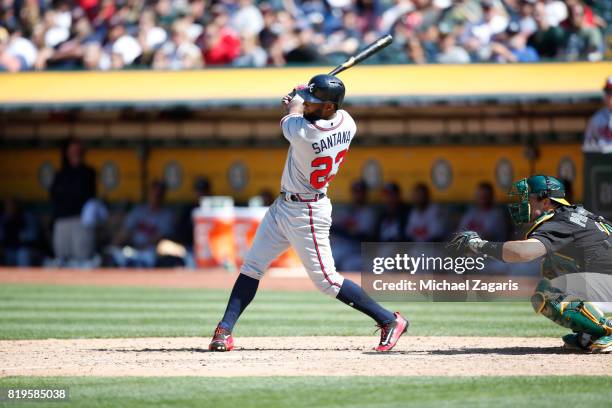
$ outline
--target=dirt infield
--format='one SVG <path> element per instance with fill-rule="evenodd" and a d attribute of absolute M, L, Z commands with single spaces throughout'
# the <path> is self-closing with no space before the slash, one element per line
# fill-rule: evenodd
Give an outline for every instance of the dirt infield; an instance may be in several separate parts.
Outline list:
<path fill-rule="evenodd" d="M 394 351 L 385 355 L 371 351 L 377 339 L 373 337 L 267 337 L 237 338 L 237 350 L 230 353 L 211 353 L 206 350 L 209 338 L 167 338 L 36 340 L 0 341 L 0 377 L 13 376 L 315 376 L 398 375 L 421 376 L 590 375 L 609 375 L 612 364 L 612 355 L 593 355 L 569 353 L 561 350 L 559 338 L 443 337 L 403 337 Z M 37 269 L 21 270 L 2 268 L 0 272 L 0 283 L 72 284 L 83 285 L 203 288 L 229 289 L 237 274 L 221 270 L 200 271 L 176 270 L 69 270 Z M 302 270 L 270 270 L 260 287 L 265 290 L 316 290 Z M 359 281 L 359 274 L 348 274 L 351 280 Z"/>
<path fill-rule="evenodd" d="M 229 353 L 213 353 L 206 351 L 209 338 L 76 339 L 72 340 L 0 341 L 0 376 L 302 376 L 354 376 L 358 375 L 461 376 L 550 375 L 609 375 L 612 362 L 612 355 L 593 355 L 568 353 L 559 348 L 560 340 L 555 338 L 412 337 L 403 337 L 394 351 L 387 354 L 374 353 L 371 349 L 376 341 L 375 337 L 319 337 L 237 338 L 237 349 Z"/>

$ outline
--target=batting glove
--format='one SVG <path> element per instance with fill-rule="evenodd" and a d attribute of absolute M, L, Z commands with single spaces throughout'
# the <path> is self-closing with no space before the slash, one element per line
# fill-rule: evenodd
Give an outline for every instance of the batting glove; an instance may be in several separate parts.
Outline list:
<path fill-rule="evenodd" d="M 282 98 L 282 102 L 284 105 L 288 105 L 294 97 L 296 97 L 298 91 L 299 91 L 308 87 L 307 85 L 301 84 L 296 86 L 295 86 L 291 92 Z"/>

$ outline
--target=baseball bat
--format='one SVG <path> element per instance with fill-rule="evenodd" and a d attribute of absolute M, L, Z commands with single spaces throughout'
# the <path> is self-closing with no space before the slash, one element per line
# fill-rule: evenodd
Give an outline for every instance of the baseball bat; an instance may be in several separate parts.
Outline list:
<path fill-rule="evenodd" d="M 368 58 L 374 54 L 378 52 L 392 43 L 393 39 L 392 35 L 386 35 L 369 45 L 362 51 L 356 55 L 350 57 L 347 61 L 333 69 L 328 75 L 336 75 L 350 68 Z"/>

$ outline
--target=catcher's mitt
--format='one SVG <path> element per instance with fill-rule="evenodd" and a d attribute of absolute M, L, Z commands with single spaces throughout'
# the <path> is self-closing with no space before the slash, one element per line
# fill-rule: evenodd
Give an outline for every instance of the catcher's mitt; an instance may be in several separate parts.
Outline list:
<path fill-rule="evenodd" d="M 476 232 L 472 231 L 464 231 L 459 233 L 456 233 L 446 246 L 448 249 L 456 251 L 458 253 L 465 254 L 471 252 L 478 252 L 479 244 L 484 242 Z M 469 243 L 473 240 L 472 244 Z"/>

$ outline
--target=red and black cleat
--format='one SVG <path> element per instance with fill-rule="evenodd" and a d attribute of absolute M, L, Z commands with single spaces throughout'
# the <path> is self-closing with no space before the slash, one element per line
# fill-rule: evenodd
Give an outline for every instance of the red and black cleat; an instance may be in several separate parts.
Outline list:
<path fill-rule="evenodd" d="M 231 332 L 219 326 L 215 330 L 214 335 L 209 346 L 209 351 L 220 352 L 230 351 L 234 348 L 234 344 Z"/>
<path fill-rule="evenodd" d="M 409 322 L 405 319 L 397 312 L 394 312 L 396 319 L 386 324 L 379 327 L 381 331 L 381 336 L 380 343 L 375 349 L 376 351 L 381 352 L 385 352 L 391 350 L 395 346 L 401 335 L 407 331 L 409 324 Z"/>

